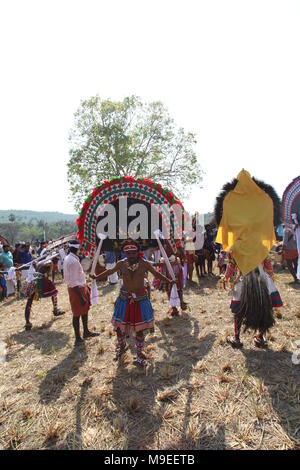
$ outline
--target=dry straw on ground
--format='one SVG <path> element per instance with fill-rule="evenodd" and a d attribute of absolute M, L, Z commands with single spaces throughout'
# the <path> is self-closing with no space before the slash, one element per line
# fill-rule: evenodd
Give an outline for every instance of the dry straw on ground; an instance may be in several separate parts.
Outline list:
<path fill-rule="evenodd" d="M 114 362 L 115 337 L 110 321 L 117 290 L 104 284 L 99 285 L 100 303 L 92 308 L 89 315 L 90 328 L 101 332 L 99 337 L 88 340 L 78 349 L 73 348 L 74 341 L 66 286 L 58 279 L 59 304 L 66 312 L 64 317 L 53 319 L 51 300 L 44 299 L 33 305 L 32 316 L 33 330 L 24 332 L 24 315 L 25 301 L 10 300 L 0 306 L 1 338 L 7 345 L 7 362 L 0 365 L 0 447 L 6 449 L 276 449 L 300 449 L 300 367 L 291 363 L 291 342 L 300 338 L 299 310 L 300 306 L 300 289 L 292 283 L 287 271 L 277 274 L 277 283 L 285 304 L 284 308 L 276 313 L 276 325 L 268 336 L 269 350 L 258 350 L 253 347 L 251 333 L 243 334 L 244 350 L 232 350 L 226 342 L 226 335 L 232 333 L 232 322 L 229 307 L 229 296 L 217 289 L 217 277 L 205 278 L 198 283 L 188 284 L 184 295 L 189 307 L 187 313 L 172 319 L 167 317 L 168 303 L 158 291 L 152 294 L 156 323 L 154 334 L 147 334 L 145 351 L 149 360 L 146 370 L 137 368 L 133 363 L 135 352 L 134 338 L 129 339 L 129 348 L 120 364 Z"/>

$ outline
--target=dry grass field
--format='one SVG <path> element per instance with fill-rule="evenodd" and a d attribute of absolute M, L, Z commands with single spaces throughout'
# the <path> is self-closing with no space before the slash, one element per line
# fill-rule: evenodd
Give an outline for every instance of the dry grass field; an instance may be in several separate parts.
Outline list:
<path fill-rule="evenodd" d="M 117 289 L 105 284 L 99 285 L 100 305 L 92 307 L 89 316 L 90 329 L 100 331 L 100 336 L 85 341 L 84 345 L 75 349 L 69 302 L 65 284 L 58 279 L 59 307 L 67 311 L 64 316 L 53 320 L 51 299 L 45 299 L 33 304 L 32 316 L 33 330 L 24 332 L 24 315 L 25 301 L 10 299 L 0 306 L 0 341 L 6 342 L 7 362 L 0 365 L 0 448 L 5 449 L 209 449 L 300 449 L 300 366 L 292 363 L 292 342 L 300 338 L 300 287 L 291 283 L 291 277 L 286 270 L 277 274 L 277 284 L 284 302 L 284 307 L 276 312 L 276 325 L 268 336 L 269 350 L 257 350 L 252 344 L 252 334 L 243 334 L 244 349 L 234 351 L 226 342 L 226 335 L 232 333 L 232 322 L 228 295 L 217 288 L 217 277 L 205 278 L 199 286 L 196 282 L 187 286 L 185 296 L 189 309 L 178 318 L 168 319 L 168 302 L 163 293 L 153 292 L 152 298 L 156 321 L 155 333 L 146 335 L 146 351 L 149 362 L 146 369 L 142 370 L 133 365 L 135 350 L 134 337 L 130 338 L 130 347 L 120 364 L 114 362 L 115 336 L 110 322 Z"/>

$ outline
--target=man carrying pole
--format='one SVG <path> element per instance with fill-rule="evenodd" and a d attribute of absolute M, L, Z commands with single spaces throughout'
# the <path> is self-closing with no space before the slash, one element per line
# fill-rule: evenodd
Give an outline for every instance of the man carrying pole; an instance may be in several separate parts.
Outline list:
<path fill-rule="evenodd" d="M 154 320 L 153 309 L 147 293 L 144 283 L 145 274 L 149 271 L 156 277 L 165 282 L 172 284 L 176 282 L 168 278 L 155 270 L 151 264 L 143 258 L 142 254 L 139 250 L 139 246 L 137 242 L 132 240 L 127 240 L 123 246 L 123 251 L 127 258 L 118 262 L 114 268 L 105 271 L 97 276 L 91 275 L 91 279 L 101 280 L 114 273 L 120 271 L 122 272 L 123 285 L 121 288 L 119 296 L 116 301 L 112 320 L 117 336 L 117 343 L 115 360 L 118 360 L 126 350 L 126 338 L 132 329 L 136 334 L 136 348 L 137 354 L 134 363 L 139 366 L 144 367 L 146 364 L 146 357 L 143 352 L 144 342 L 144 331 L 153 329 L 154 325 Z"/>

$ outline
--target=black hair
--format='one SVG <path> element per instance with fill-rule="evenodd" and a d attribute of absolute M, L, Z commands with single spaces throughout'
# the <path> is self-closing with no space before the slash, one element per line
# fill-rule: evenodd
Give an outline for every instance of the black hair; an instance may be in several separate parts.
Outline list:
<path fill-rule="evenodd" d="M 235 315 L 240 325 L 244 323 L 244 330 L 253 329 L 254 331 L 259 330 L 264 333 L 275 324 L 273 313 L 273 308 L 264 273 L 257 268 L 256 268 L 245 276 L 243 279 L 240 301 L 237 311 Z"/>
<path fill-rule="evenodd" d="M 266 193 L 269 195 L 273 202 L 274 214 L 274 227 L 280 225 L 281 221 L 281 202 L 279 197 L 275 190 L 272 186 L 267 184 L 262 181 L 258 180 L 253 176 L 253 181 Z M 225 198 L 229 192 L 233 190 L 238 182 L 237 177 L 230 182 L 225 184 L 222 189 L 219 195 L 216 199 L 214 210 L 214 215 L 215 221 L 218 225 L 220 224 L 223 212 L 223 203 Z"/>

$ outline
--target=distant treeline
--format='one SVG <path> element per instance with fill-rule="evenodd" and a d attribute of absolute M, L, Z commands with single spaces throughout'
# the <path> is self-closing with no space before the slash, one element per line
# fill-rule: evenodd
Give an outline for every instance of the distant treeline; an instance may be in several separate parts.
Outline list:
<path fill-rule="evenodd" d="M 42 212 L 26 210 L 0 210 L 0 224 L 9 222 L 12 214 L 15 218 L 15 221 L 19 223 L 25 223 L 37 225 L 41 220 L 49 224 L 50 224 L 62 221 L 73 222 L 75 223 L 77 216 L 76 214 L 65 214 L 58 212 Z"/>
<path fill-rule="evenodd" d="M 60 236 L 74 232 L 75 233 L 77 229 L 75 222 L 64 220 L 53 223 L 47 223 L 42 220 L 35 224 L 31 223 L 21 223 L 16 221 L 12 221 L 7 223 L 0 223 L 0 235 L 7 239 L 10 244 L 13 245 L 19 241 L 24 242 L 28 241 L 33 243 L 37 240 L 42 240 L 44 239 L 49 240 L 59 238 Z"/>
<path fill-rule="evenodd" d="M 65 215 L 60 213 L 50 212 L 18 211 L 0 211 L 0 234 L 9 241 L 9 243 L 13 245 L 18 241 L 28 241 L 32 243 L 38 240 L 44 239 L 49 240 L 58 238 L 63 235 L 78 231 L 77 230 L 76 221 L 76 215 Z M 211 222 L 213 217 L 213 213 L 208 213 L 204 215 L 204 223 L 206 224 Z M 68 217 L 72 220 L 66 219 L 56 220 L 51 223 L 51 217 L 55 217 L 57 214 L 62 217 Z M 2 222 L 3 218 L 8 219 Z M 31 217 L 33 213 L 36 217 Z M 38 215 L 43 216 L 38 219 Z M 21 217 L 25 218 L 24 222 Z M 49 214 L 52 216 L 49 218 Z"/>

